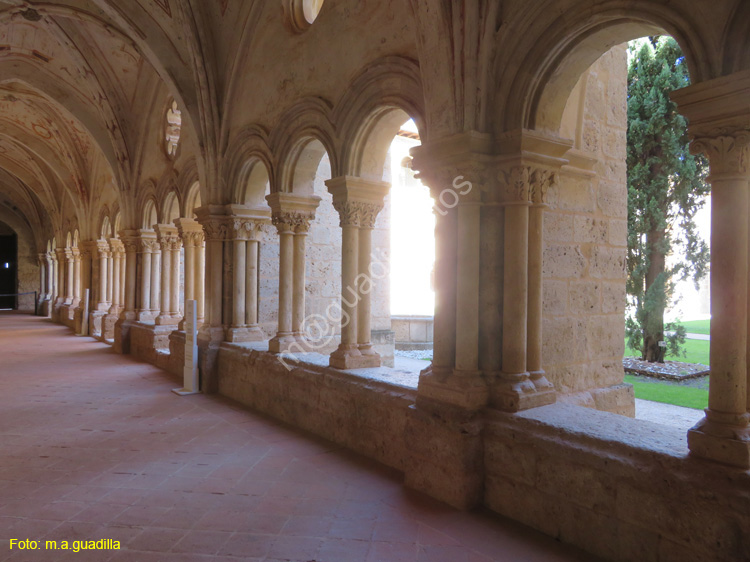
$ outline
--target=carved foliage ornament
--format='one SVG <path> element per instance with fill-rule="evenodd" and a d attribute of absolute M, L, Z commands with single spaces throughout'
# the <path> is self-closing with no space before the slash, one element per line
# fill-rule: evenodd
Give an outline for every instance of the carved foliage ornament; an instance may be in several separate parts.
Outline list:
<path fill-rule="evenodd" d="M 235 240 L 257 240 L 261 231 L 260 225 L 257 221 L 249 219 L 233 219 L 231 226 Z"/>
<path fill-rule="evenodd" d="M 334 207 L 340 215 L 340 227 L 351 226 L 370 229 L 374 228 L 377 217 L 383 206 L 379 204 L 353 201 L 347 202 L 335 202 Z"/>
<path fill-rule="evenodd" d="M 272 220 L 272 224 L 277 227 L 279 234 L 292 232 L 300 234 L 308 232 L 311 224 L 314 219 L 314 215 L 312 214 L 296 212 L 284 212 L 280 213 L 274 213 Z"/>
<path fill-rule="evenodd" d="M 711 173 L 714 177 L 719 174 L 750 174 L 750 130 L 743 130 L 732 134 L 709 137 L 700 137 L 693 140 L 690 147 L 691 153 L 696 154 L 704 153 L 709 158 Z"/>
<path fill-rule="evenodd" d="M 557 174 L 545 168 L 526 166 L 518 166 L 500 172 L 499 177 L 502 187 L 503 199 L 507 201 L 524 202 L 529 202 L 537 204 L 546 204 L 549 189 L 557 183 Z"/>

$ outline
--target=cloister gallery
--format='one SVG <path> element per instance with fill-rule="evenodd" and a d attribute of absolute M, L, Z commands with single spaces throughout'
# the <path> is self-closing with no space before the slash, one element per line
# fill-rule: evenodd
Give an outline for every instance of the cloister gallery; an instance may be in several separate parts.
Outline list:
<path fill-rule="evenodd" d="M 462 510 L 482 506 L 609 560 L 750 560 L 750 275 L 750 231 L 750 2 L 742 0 L 380 0 L 117 0 L 5 0 L 0 12 L 0 219 L 18 239 L 18 293 L 40 290 L 37 304 L 20 296 L 19 308 L 37 313 L 181 377 L 186 349 L 185 306 L 197 301 L 200 386 L 402 472 L 405 485 Z M 711 344 L 709 406 L 702 421 L 686 432 L 634 419 L 634 391 L 623 379 L 627 198 L 625 161 L 627 40 L 658 34 L 673 35 L 684 51 L 693 84 L 672 95 L 688 122 L 693 151 L 708 157 L 712 187 Z M 399 135 L 420 140 L 404 163 L 430 190 L 435 201 L 434 352 L 431 366 L 407 382 L 395 371 L 388 274 L 391 240 L 391 145 Z"/>

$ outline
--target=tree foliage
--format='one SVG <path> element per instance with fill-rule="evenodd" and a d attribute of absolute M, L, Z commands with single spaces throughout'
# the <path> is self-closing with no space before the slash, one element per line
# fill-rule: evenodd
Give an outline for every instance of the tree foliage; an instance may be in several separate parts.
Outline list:
<path fill-rule="evenodd" d="M 668 95 L 674 90 L 689 85 L 687 64 L 677 42 L 672 37 L 657 37 L 645 42 L 631 44 L 631 59 L 628 71 L 628 121 L 627 144 L 628 194 L 628 280 L 629 312 L 626 325 L 629 346 L 642 352 L 642 358 L 649 361 L 664 362 L 665 350 L 677 354 L 686 334 L 684 328 L 675 324 L 664 325 L 664 312 L 672 304 L 675 282 L 690 278 L 697 284 L 706 275 L 709 262 L 708 247 L 698 234 L 694 220 L 696 213 L 703 205 L 709 189 L 706 179 L 707 166 L 703 158 L 697 158 L 690 154 L 686 121 Z M 668 348 L 659 347 L 659 341 L 667 341 Z M 674 334 L 665 338 L 665 330 Z"/>

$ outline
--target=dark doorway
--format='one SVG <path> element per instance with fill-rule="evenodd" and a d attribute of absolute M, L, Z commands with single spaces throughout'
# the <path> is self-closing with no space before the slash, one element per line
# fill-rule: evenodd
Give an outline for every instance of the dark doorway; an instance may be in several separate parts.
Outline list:
<path fill-rule="evenodd" d="M 17 238 L 16 234 L 2 234 L 0 237 L 0 295 L 14 295 L 17 291 Z M 17 297 L 13 296 L 9 297 L 4 297 L 0 296 L 0 309 L 17 309 Z"/>

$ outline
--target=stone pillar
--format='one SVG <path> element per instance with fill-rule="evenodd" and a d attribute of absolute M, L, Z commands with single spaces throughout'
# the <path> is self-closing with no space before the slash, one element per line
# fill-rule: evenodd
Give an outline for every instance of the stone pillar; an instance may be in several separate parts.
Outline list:
<path fill-rule="evenodd" d="M 110 243 L 113 252 L 112 265 L 112 297 L 111 306 L 108 312 L 111 315 L 118 315 L 123 304 L 122 299 L 122 281 L 124 249 L 121 240 L 113 239 Z"/>
<path fill-rule="evenodd" d="M 185 250 L 184 276 L 185 282 L 184 298 L 185 302 L 196 299 L 198 312 L 198 327 L 203 323 L 204 307 L 203 303 L 204 295 L 203 285 L 204 273 L 204 251 L 205 237 L 203 227 L 194 219 L 179 218 L 175 221 Z M 185 329 L 182 321 L 179 329 Z"/>
<path fill-rule="evenodd" d="M 334 208 L 339 212 L 342 235 L 342 312 L 341 343 L 338 349 L 331 354 L 330 366 L 341 369 L 374 368 L 382 366 L 380 355 L 372 349 L 370 324 L 371 314 L 371 294 L 374 281 L 370 273 L 371 255 L 371 237 L 377 216 L 384 204 L 384 199 L 390 188 L 390 184 L 345 176 L 329 180 L 326 184 L 333 197 Z"/>
<path fill-rule="evenodd" d="M 151 294 L 150 302 L 152 318 L 155 320 L 161 312 L 161 302 L 160 302 L 162 290 L 161 283 L 161 277 L 162 273 L 161 260 L 162 257 L 160 244 L 157 239 L 154 243 L 151 255 L 151 280 L 150 284 Z"/>
<path fill-rule="evenodd" d="M 218 377 L 216 371 L 216 363 L 219 347 L 225 338 L 223 307 L 224 275 L 224 245 L 230 239 L 225 206 L 211 205 L 196 210 L 196 214 L 205 231 L 206 240 L 205 257 L 205 320 L 199 332 L 199 359 L 203 391 L 209 393 L 218 392 Z"/>
<path fill-rule="evenodd" d="M 65 300 L 63 304 L 66 306 L 70 306 L 73 302 L 74 296 L 74 255 L 71 247 L 64 250 L 65 254 Z"/>
<path fill-rule="evenodd" d="M 277 335 L 269 343 L 269 350 L 274 353 L 305 352 L 307 343 L 302 333 L 303 328 L 305 299 L 305 247 L 303 235 L 309 230 L 310 224 L 315 219 L 315 212 L 320 202 L 320 198 L 316 196 L 302 196 L 285 193 L 275 193 L 266 197 L 272 211 L 272 221 L 278 230 L 280 238 L 279 301 L 279 326 Z M 255 312 L 257 322 L 257 302 Z M 255 257 L 257 264 L 257 253 Z"/>
<path fill-rule="evenodd" d="M 55 297 L 55 262 L 54 255 L 51 251 L 45 254 L 46 270 L 47 271 L 46 278 L 47 285 L 46 292 L 46 300 L 53 301 Z"/>
<path fill-rule="evenodd" d="M 141 322 L 153 322 L 154 318 L 152 299 L 153 292 L 152 288 L 153 270 L 153 261 L 152 257 L 156 247 L 156 238 L 154 232 L 144 231 L 140 231 L 138 238 L 138 246 L 140 261 L 140 267 L 138 268 L 139 288 L 139 299 L 137 311 L 137 320 Z"/>
<path fill-rule="evenodd" d="M 110 252 L 107 258 L 107 291 L 105 299 L 109 306 L 111 307 L 116 298 L 114 294 L 114 279 L 115 275 L 114 268 L 114 263 L 115 259 L 114 254 L 114 248 L 110 244 Z"/>
<path fill-rule="evenodd" d="M 56 299 L 55 306 L 58 310 L 65 303 L 67 294 L 66 285 L 66 274 L 67 254 L 65 248 L 59 248 L 55 250 L 55 271 Z"/>
<path fill-rule="evenodd" d="M 95 311 L 104 312 L 108 312 L 112 304 L 106 299 L 109 292 L 109 286 L 108 284 L 110 279 L 109 262 L 111 258 L 111 250 L 108 243 L 104 240 L 100 240 L 97 245 L 98 262 L 99 262 L 98 276 L 99 284 L 97 294 L 97 302 L 95 307 Z"/>
<path fill-rule="evenodd" d="M 73 262 L 73 299 L 71 304 L 71 308 L 77 308 L 81 302 L 83 285 L 82 280 L 82 268 L 81 251 L 77 248 L 72 248 Z"/>
<path fill-rule="evenodd" d="M 232 240 L 231 244 L 233 267 L 232 273 L 231 292 L 232 304 L 231 325 L 227 330 L 227 341 L 234 342 L 261 341 L 265 338 L 257 323 L 257 247 L 260 230 L 263 224 L 269 222 L 270 217 L 267 210 L 251 209 L 233 205 L 230 210 L 233 214 L 230 222 Z M 249 315 L 254 318 L 253 322 L 248 322 Z M 255 254 L 251 251 L 255 247 Z"/>
<path fill-rule="evenodd" d="M 556 180 L 556 175 L 542 164 L 524 165 L 523 156 L 513 163 L 520 164 L 500 171 L 501 199 L 505 207 L 502 355 L 502 371 L 493 391 L 493 405 L 505 411 L 516 411 L 553 403 L 556 399 L 553 386 L 546 380 L 541 363 L 542 337 L 542 265 L 543 251 L 542 226 L 543 203 L 550 185 Z M 559 153 L 553 156 L 559 157 L 566 152 L 564 144 L 558 145 Z M 536 156 L 543 161 L 553 159 L 548 154 Z"/>
<path fill-rule="evenodd" d="M 179 253 L 180 241 L 177 227 L 170 225 L 160 225 L 156 225 L 156 230 L 161 252 L 162 260 L 160 271 L 161 299 L 160 313 L 155 320 L 156 325 L 178 325 L 180 320 L 178 304 L 173 311 L 172 305 L 177 303 L 179 296 L 178 290 L 179 278 Z M 175 256 L 175 248 L 177 248 L 177 255 Z"/>
<path fill-rule="evenodd" d="M 41 304 L 50 297 L 47 293 L 47 267 L 46 254 L 41 253 L 38 255 L 39 271 L 40 275 L 39 280 L 39 292 L 37 300 L 38 314 L 41 314 Z"/>
<path fill-rule="evenodd" d="M 750 406 L 748 372 L 750 347 L 748 343 L 750 316 L 748 312 L 750 284 L 747 276 L 750 272 L 748 215 L 750 206 L 750 70 L 693 85 L 671 94 L 689 123 L 689 133 L 694 140 L 690 148 L 694 154 L 704 153 L 709 158 L 712 205 L 711 214 L 711 321 L 709 406 L 703 419 L 687 433 L 690 454 L 746 469 L 750 468 Z"/>

